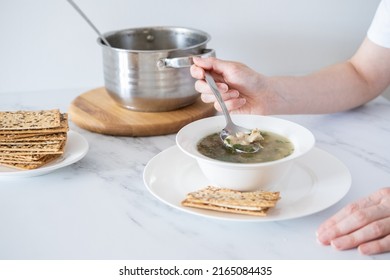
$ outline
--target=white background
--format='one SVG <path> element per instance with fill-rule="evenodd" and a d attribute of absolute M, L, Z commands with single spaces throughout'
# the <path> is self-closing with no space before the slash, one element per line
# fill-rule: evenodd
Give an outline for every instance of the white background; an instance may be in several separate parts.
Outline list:
<path fill-rule="evenodd" d="M 207 32 L 213 37 L 208 46 L 215 49 L 219 58 L 240 61 L 267 75 L 303 74 L 350 57 L 355 51 L 364 37 L 380 0 L 203 0 L 76 0 L 76 2 L 92 20 L 102 32 L 141 26 L 180 26 L 196 28 Z M 101 50 L 96 41 L 97 36 L 94 32 L 65 0 L 0 0 L 0 93 L 11 93 L 21 91 L 31 91 L 79 88 L 93 88 L 103 85 Z"/>

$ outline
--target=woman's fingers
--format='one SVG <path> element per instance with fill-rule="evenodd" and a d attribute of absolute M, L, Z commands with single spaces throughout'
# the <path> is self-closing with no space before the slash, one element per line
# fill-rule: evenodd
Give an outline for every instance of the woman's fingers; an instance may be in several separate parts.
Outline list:
<path fill-rule="evenodd" d="M 358 247 L 361 254 L 375 254 L 390 251 L 390 188 L 383 188 L 369 196 L 354 203 L 349 204 L 332 217 L 322 224 L 317 231 L 317 237 L 318 241 L 325 245 L 331 245 L 337 249 L 344 250 Z"/>
<path fill-rule="evenodd" d="M 195 82 L 195 90 L 201 93 L 213 94 L 213 93 L 210 87 L 205 80 L 199 80 Z M 217 87 L 221 94 L 228 92 L 229 88 L 225 83 L 220 83 L 216 82 Z"/>
<path fill-rule="evenodd" d="M 354 248 L 360 245 L 371 241 L 380 239 L 386 236 L 390 235 L 390 218 L 384 218 L 386 219 L 375 220 L 375 221 L 364 226 L 348 234 L 332 240 L 331 243 L 332 246 L 339 250 L 344 250 Z"/>
<path fill-rule="evenodd" d="M 213 69 L 214 64 L 216 63 L 217 59 L 213 57 L 203 58 L 194 56 L 193 59 L 194 65 L 198 66 L 202 68 L 210 70 Z"/>
<path fill-rule="evenodd" d="M 195 88 L 199 93 L 200 91 L 201 95 L 202 101 L 208 103 L 217 102 L 215 97 L 211 89 L 207 83 L 203 80 L 197 80 L 195 84 Z M 227 101 L 231 99 L 235 99 L 239 97 L 239 93 L 238 91 L 233 89 L 229 89 L 227 85 L 224 83 L 216 83 L 219 91 L 223 100 Z"/>
<path fill-rule="evenodd" d="M 199 67 L 194 64 L 192 66 L 191 64 L 190 70 L 191 76 L 196 79 L 201 80 L 205 78 L 204 72 L 205 74 L 205 72 L 203 68 Z"/>
<path fill-rule="evenodd" d="M 372 222 L 386 217 L 389 215 L 388 211 L 383 211 L 382 207 L 379 205 L 366 206 L 353 203 L 349 205 L 343 209 L 337 214 L 328 220 L 325 224 L 325 226 L 321 227 L 317 233 L 318 234 L 318 238 L 321 243 L 329 243 L 331 240 L 354 231 Z"/>
<path fill-rule="evenodd" d="M 225 100 L 225 104 L 228 110 L 229 111 L 233 113 L 237 113 L 241 107 L 245 104 L 246 104 L 246 99 L 244 98 L 232 98 L 234 99 L 230 99 L 226 101 Z M 216 107 L 216 106 L 217 105 L 213 106 Z M 218 111 L 218 108 L 217 109 Z"/>
<path fill-rule="evenodd" d="M 368 242 L 363 244 L 358 247 L 359 252 L 364 255 L 371 255 L 383 253 L 388 252 L 390 251 L 390 235 L 387 235 L 386 237 Z"/>
<path fill-rule="evenodd" d="M 336 225 L 345 219 L 347 219 L 347 221 L 351 221 L 351 215 L 356 215 L 353 217 L 361 220 L 365 218 L 360 216 L 364 215 L 368 215 L 362 210 L 380 204 L 383 197 L 383 188 L 369 196 L 359 200 L 346 206 L 330 218 L 320 225 L 317 231 L 317 235 L 319 236 L 330 229 L 331 229 Z M 335 230 L 339 230 L 338 228 Z M 390 213 L 387 214 L 390 215 Z"/>
<path fill-rule="evenodd" d="M 222 94 L 221 95 L 221 96 L 225 103 L 225 105 L 227 101 L 231 99 L 236 99 L 239 95 L 240 94 L 236 91 L 234 90 L 230 91 L 230 90 Z M 213 102 L 217 103 L 217 101 L 213 93 L 202 93 L 201 96 L 202 101 L 206 103 L 213 103 Z"/>

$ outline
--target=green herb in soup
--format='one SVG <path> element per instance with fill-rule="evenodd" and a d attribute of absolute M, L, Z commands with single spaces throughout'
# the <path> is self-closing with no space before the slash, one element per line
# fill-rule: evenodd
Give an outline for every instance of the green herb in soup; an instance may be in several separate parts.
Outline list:
<path fill-rule="evenodd" d="M 256 163 L 274 161 L 286 157 L 291 154 L 294 150 L 292 143 L 287 138 L 272 132 L 266 132 L 262 131 L 261 135 L 265 138 L 260 141 L 262 148 L 257 153 L 243 153 L 235 152 L 234 149 L 226 147 L 220 138 L 219 133 L 215 133 L 207 136 L 200 140 L 197 146 L 198 151 L 202 154 L 208 157 L 222 161 L 237 163 Z"/>

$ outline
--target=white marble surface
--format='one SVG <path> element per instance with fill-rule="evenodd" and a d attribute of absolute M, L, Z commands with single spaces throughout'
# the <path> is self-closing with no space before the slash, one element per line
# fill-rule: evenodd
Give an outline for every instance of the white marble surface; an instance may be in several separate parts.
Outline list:
<path fill-rule="evenodd" d="M 314 115 L 281 116 L 301 124 L 311 129 L 317 140 L 316 146 L 336 156 L 348 167 L 352 175 L 352 187 L 348 194 L 339 202 L 324 211 L 298 219 L 265 223 L 250 223 L 219 221 L 195 216 L 173 209 L 154 198 L 145 188 L 142 177 L 144 167 L 153 156 L 175 144 L 175 135 L 142 138 L 104 136 L 83 130 L 71 123 L 71 128 L 84 136 L 90 144 L 90 150 L 84 159 L 72 165 L 43 176 L 27 178 L 10 179 L 0 178 L 0 259 L 372 259 L 390 259 L 390 253 L 372 257 L 362 256 L 355 250 L 339 251 L 320 245 L 316 242 L 315 232 L 320 223 L 347 203 L 370 193 L 378 188 L 390 185 L 390 102 L 381 97 L 360 108 L 344 113 L 328 115 Z M 66 111 L 70 103 L 83 89 L 71 90 L 1 94 L 0 110 L 56 108 Z"/>

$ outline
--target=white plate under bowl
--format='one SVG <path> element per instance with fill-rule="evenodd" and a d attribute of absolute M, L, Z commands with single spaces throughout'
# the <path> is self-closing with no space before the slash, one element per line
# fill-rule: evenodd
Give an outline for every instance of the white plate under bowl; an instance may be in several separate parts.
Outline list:
<path fill-rule="evenodd" d="M 143 176 L 146 187 L 155 197 L 164 203 L 184 212 L 209 218 L 234 221 L 260 222 L 277 221 L 297 218 L 309 215 L 325 209 L 336 203 L 345 196 L 351 185 L 351 175 L 346 166 L 334 156 L 316 147 L 306 155 L 296 161 L 288 177 L 283 180 L 276 191 L 280 191 L 281 198 L 276 207 L 270 210 L 266 217 L 260 217 L 227 213 L 181 206 L 181 201 L 185 198 L 187 193 L 201 189 L 209 185 L 208 181 L 199 168 L 196 161 L 184 153 L 176 146 L 172 146 L 152 158 L 145 167 Z"/>
<path fill-rule="evenodd" d="M 69 165 L 74 163 L 78 161 L 84 157 L 88 151 L 89 146 L 87 140 L 83 136 L 78 133 L 74 131 L 68 131 L 68 137 L 63 155 L 57 159 L 43 166 L 36 169 L 28 170 L 23 170 L 2 166 L 0 164 L 0 178 L 4 178 L 29 177 L 43 175 L 54 171 L 58 169 Z"/>

